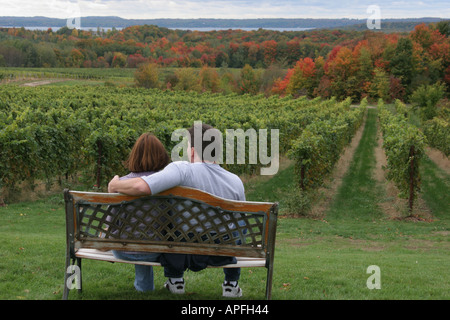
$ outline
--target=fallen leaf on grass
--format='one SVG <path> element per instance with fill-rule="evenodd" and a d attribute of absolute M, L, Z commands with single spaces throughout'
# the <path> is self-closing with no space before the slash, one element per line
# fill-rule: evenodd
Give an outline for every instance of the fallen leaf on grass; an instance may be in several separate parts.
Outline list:
<path fill-rule="evenodd" d="M 283 287 L 281 289 L 285 290 L 289 290 L 291 285 L 290 283 L 283 283 Z"/>

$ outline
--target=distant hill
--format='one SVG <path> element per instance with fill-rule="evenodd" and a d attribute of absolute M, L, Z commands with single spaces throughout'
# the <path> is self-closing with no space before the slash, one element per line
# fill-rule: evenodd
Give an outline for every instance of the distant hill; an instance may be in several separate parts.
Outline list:
<path fill-rule="evenodd" d="M 122 28 L 135 25 L 156 25 L 160 27 L 189 29 L 190 28 L 305 28 L 328 29 L 340 28 L 353 29 L 365 28 L 366 24 L 366 19 L 349 19 L 345 18 L 339 19 L 282 19 L 276 18 L 270 19 L 266 18 L 262 19 L 125 19 L 114 16 L 92 16 L 81 18 L 81 26 L 85 28 L 105 28 L 109 27 Z M 67 23 L 67 19 L 62 19 L 43 17 L 16 17 L 6 16 L 0 18 L 0 26 L 19 27 L 64 27 Z M 382 24 L 387 23 L 392 24 L 401 23 L 402 27 L 413 28 L 415 24 L 437 22 L 444 19 L 438 18 L 421 18 L 409 19 L 388 19 L 382 20 Z"/>
<path fill-rule="evenodd" d="M 422 19 L 403 21 L 381 20 L 381 27 L 380 31 L 384 33 L 405 32 L 409 32 L 414 30 L 415 26 L 422 23 L 432 23 L 441 21 L 445 20 L 446 21 L 450 21 L 444 19 L 434 20 L 434 18 Z M 367 30 L 367 25 L 365 21 L 364 23 L 345 26 L 339 27 L 339 29 L 344 30 L 349 30 L 362 31 Z M 376 29 L 371 31 L 377 31 Z"/>

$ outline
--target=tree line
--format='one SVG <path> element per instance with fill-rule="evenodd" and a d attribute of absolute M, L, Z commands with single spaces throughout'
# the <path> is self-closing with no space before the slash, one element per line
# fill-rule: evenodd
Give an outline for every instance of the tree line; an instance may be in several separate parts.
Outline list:
<path fill-rule="evenodd" d="M 225 73 L 228 78 L 231 90 L 244 93 L 262 93 L 327 98 L 334 96 L 342 100 L 349 96 L 356 102 L 365 97 L 387 101 L 398 99 L 405 101 L 419 86 L 440 83 L 450 87 L 450 21 L 442 21 L 437 23 L 417 25 L 410 33 L 387 33 L 370 31 L 322 30 L 280 32 L 260 29 L 254 31 L 232 30 L 202 32 L 183 30 L 173 30 L 150 25 L 128 27 L 122 30 L 99 31 L 95 32 L 64 28 L 58 30 L 32 31 L 21 28 L 0 29 L 0 66 L 14 67 L 135 68 L 152 63 L 158 67 L 242 69 L 241 79 L 232 78 L 229 73 Z M 163 87 L 181 87 L 179 73 L 176 77 L 161 79 Z M 253 69 L 264 70 L 253 76 Z"/>

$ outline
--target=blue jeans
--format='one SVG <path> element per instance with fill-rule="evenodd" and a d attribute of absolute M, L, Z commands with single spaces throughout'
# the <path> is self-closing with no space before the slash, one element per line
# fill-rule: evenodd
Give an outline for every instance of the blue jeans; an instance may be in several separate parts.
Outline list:
<path fill-rule="evenodd" d="M 154 282 L 153 267 L 151 266 L 139 265 L 135 264 L 135 279 L 134 286 L 136 290 L 141 292 L 152 291 L 154 290 Z M 124 260 L 133 261 L 159 262 L 160 253 L 130 253 L 122 251 L 118 251 L 112 250 L 113 254 L 116 258 Z"/>

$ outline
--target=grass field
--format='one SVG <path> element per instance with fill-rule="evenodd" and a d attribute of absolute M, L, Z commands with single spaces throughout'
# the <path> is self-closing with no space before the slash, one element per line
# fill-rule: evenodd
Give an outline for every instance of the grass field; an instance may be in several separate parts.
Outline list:
<path fill-rule="evenodd" d="M 377 132 L 376 109 L 369 109 L 365 129 L 347 172 L 328 209 L 320 219 L 281 216 L 278 225 L 273 292 L 273 300 L 361 299 L 418 300 L 439 299 L 446 300 L 450 298 L 449 288 L 450 278 L 448 272 L 450 265 L 449 246 L 449 210 L 450 176 L 428 159 L 422 162 L 423 178 L 422 196 L 433 217 L 426 219 L 394 219 L 386 215 L 381 208 L 381 204 L 389 200 L 383 185 L 375 180 L 372 174 L 376 164 L 374 152 Z M 14 300 L 61 299 L 63 291 L 65 248 L 65 226 L 62 193 L 39 201 L 11 204 L 0 209 L 0 299 Z M 132 265 L 116 264 L 85 260 L 83 264 L 83 293 L 71 292 L 69 299 L 174 299 L 222 299 L 220 285 L 224 275 L 221 270 L 209 269 L 198 273 L 190 272 L 185 273 L 187 294 L 175 297 L 162 288 L 164 281 L 163 268 L 155 268 L 155 292 L 139 294 L 133 289 L 134 269 Z M 246 180 L 247 199 L 280 201 L 280 208 L 293 187 L 293 166 L 288 166 L 272 178 L 255 178 Z M 243 290 L 245 299 L 263 299 L 265 287 L 265 269 L 242 269 L 240 284 Z M 367 281 L 370 275 L 366 268 L 374 264 L 380 268 L 381 289 L 368 290 Z"/>

